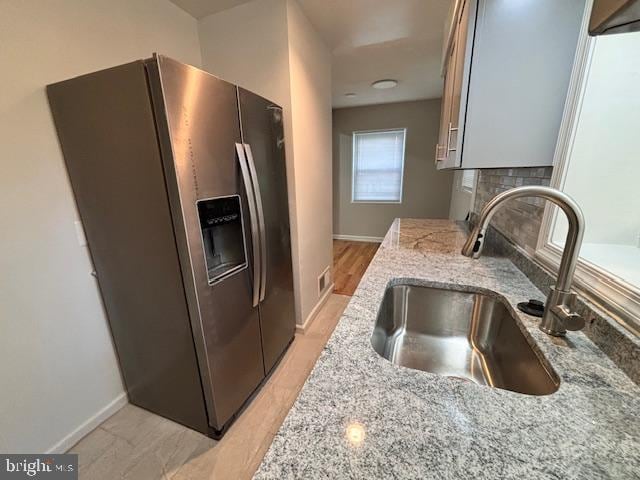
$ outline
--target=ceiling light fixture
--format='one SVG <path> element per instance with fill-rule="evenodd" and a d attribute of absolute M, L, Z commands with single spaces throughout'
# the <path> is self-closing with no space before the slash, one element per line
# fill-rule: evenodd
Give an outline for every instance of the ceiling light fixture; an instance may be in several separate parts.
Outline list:
<path fill-rule="evenodd" d="M 388 89 L 396 87 L 398 85 L 398 81 L 394 79 L 381 79 L 383 80 L 379 80 L 372 83 L 372 87 L 378 89 Z"/>
<path fill-rule="evenodd" d="M 356 97 L 358 95 L 355 93 L 351 92 L 349 93 L 345 93 L 344 96 L 350 98 Z"/>

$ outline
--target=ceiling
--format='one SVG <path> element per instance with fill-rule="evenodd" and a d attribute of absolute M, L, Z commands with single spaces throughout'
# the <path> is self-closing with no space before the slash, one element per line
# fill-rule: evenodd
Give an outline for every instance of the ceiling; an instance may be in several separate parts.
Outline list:
<path fill-rule="evenodd" d="M 441 97 L 442 81 L 440 77 L 440 65 L 445 21 L 450 2 L 446 0 L 298 0 L 309 19 L 324 39 L 332 54 L 333 107 L 341 107 Z M 376 90 L 371 87 L 371 82 L 388 78 L 399 80 L 398 86 L 389 90 Z M 345 97 L 345 93 L 356 93 L 356 97 L 351 98 Z"/>
<path fill-rule="evenodd" d="M 246 3 L 252 0 L 169 0 L 190 14 L 197 19 L 199 19 L 207 16 Z"/>
<path fill-rule="evenodd" d="M 451 0 L 297 0 L 301 7 L 332 53 L 333 107 L 344 107 L 441 97 L 442 81 L 440 74 L 440 64 L 445 21 Z M 203 17 L 245 3 L 251 0 L 171 0 L 198 19 Z M 371 87 L 372 82 L 388 78 L 399 80 L 398 86 L 388 90 L 377 90 Z M 356 97 L 345 97 L 346 93 L 355 93 Z"/>

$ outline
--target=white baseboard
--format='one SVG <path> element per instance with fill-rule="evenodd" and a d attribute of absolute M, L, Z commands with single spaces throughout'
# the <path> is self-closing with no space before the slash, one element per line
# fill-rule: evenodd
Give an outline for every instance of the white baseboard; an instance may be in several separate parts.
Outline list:
<path fill-rule="evenodd" d="M 385 237 L 362 236 L 350 235 L 344 235 L 334 234 L 332 239 L 338 240 L 355 241 L 375 243 L 381 243 Z"/>
<path fill-rule="evenodd" d="M 46 453 L 50 454 L 59 453 L 64 453 L 74 446 L 75 444 L 127 404 L 128 400 L 126 392 L 123 392 L 103 408 L 70 433 L 49 449 Z"/>
<path fill-rule="evenodd" d="M 325 292 L 320 299 L 316 305 L 312 310 L 305 321 L 302 325 L 296 325 L 296 333 L 300 333 L 304 334 L 306 330 L 307 330 L 322 307 L 327 301 L 333 292 L 334 288 L 334 282 L 327 288 L 326 288 Z"/>

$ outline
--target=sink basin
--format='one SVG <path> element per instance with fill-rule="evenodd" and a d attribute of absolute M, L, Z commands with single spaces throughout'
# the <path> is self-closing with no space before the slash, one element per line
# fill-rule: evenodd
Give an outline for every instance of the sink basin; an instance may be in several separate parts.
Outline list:
<path fill-rule="evenodd" d="M 394 364 L 447 376 L 462 378 L 480 384 L 530 395 L 546 395 L 555 392 L 559 386 L 559 379 L 556 374 L 545 366 L 530 346 L 512 315 L 501 300 L 487 294 L 401 284 L 387 288 L 378 315 L 371 341 L 376 352 Z"/>

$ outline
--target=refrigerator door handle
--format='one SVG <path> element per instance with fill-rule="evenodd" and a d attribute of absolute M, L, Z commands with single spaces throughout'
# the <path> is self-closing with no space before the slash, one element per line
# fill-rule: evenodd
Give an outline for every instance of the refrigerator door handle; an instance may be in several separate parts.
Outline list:
<path fill-rule="evenodd" d="M 256 209 L 256 199 L 252 180 L 244 148 L 242 144 L 236 142 L 236 150 L 245 188 L 247 195 L 251 229 L 253 257 L 253 298 L 252 302 L 254 307 L 258 306 L 259 301 L 261 277 L 260 278 L 261 254 L 258 215 Z"/>
<path fill-rule="evenodd" d="M 260 252 L 261 266 L 260 273 L 261 277 L 260 288 L 260 293 L 259 300 L 263 301 L 265 297 L 266 289 L 267 251 L 266 253 L 266 235 L 264 215 L 261 193 L 257 177 L 257 174 L 251 148 L 249 144 L 245 143 L 244 145 L 246 153 L 247 161 L 252 180 L 258 214 L 258 219 L 260 236 L 261 254 Z"/>

